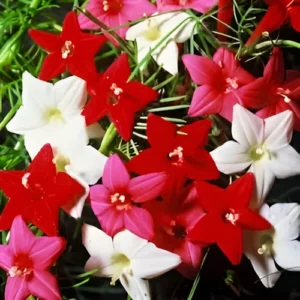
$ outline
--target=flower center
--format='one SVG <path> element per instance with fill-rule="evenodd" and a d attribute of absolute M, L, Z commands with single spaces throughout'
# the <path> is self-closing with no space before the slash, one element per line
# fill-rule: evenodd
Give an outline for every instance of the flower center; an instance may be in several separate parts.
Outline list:
<path fill-rule="evenodd" d="M 15 256 L 13 262 L 13 266 L 9 269 L 8 274 L 11 277 L 16 277 L 14 276 L 23 277 L 23 276 L 27 279 L 32 275 L 33 269 L 33 262 L 29 256 L 27 256 L 29 255 L 24 253 L 20 253 L 16 255 Z"/>
<path fill-rule="evenodd" d="M 102 3 L 104 12 L 112 14 L 116 14 L 120 12 L 122 10 L 123 6 L 123 0 L 106 0 L 102 1 Z"/>
<path fill-rule="evenodd" d="M 63 116 L 61 110 L 55 107 L 51 107 L 47 109 L 46 110 L 44 113 L 44 118 L 47 122 L 52 123 L 64 122 Z"/>
<path fill-rule="evenodd" d="M 75 48 L 74 44 L 70 41 L 65 41 L 65 42 L 61 49 L 62 57 L 63 59 L 67 59 L 68 57 L 72 57 L 74 53 Z"/>
<path fill-rule="evenodd" d="M 186 238 L 187 235 L 186 228 L 180 224 L 179 224 L 175 222 L 177 221 L 173 220 L 171 221 L 172 233 L 176 238 L 181 240 Z"/>
<path fill-rule="evenodd" d="M 109 104 L 113 105 L 114 106 L 118 104 L 120 99 L 120 95 L 123 93 L 123 89 L 117 86 L 116 83 L 113 83 L 110 88 L 111 93 L 110 94 L 108 100 Z"/>
<path fill-rule="evenodd" d="M 229 211 L 224 214 L 224 218 L 225 222 L 230 223 L 234 225 L 236 225 L 236 223 L 239 218 L 239 214 L 236 213 L 234 209 L 229 209 Z"/>
<path fill-rule="evenodd" d="M 66 166 L 70 164 L 70 162 L 69 158 L 63 155 L 59 154 L 57 155 L 53 158 L 53 163 L 55 164 L 56 168 L 57 171 L 60 172 L 66 172 Z"/>
<path fill-rule="evenodd" d="M 260 160 L 267 155 L 268 159 L 271 160 L 272 156 L 275 156 L 275 154 L 270 151 L 271 150 L 266 149 L 265 145 L 256 145 L 252 147 L 251 146 L 249 153 L 249 157 L 250 155 L 251 160 L 256 161 Z"/>
<path fill-rule="evenodd" d="M 183 161 L 183 148 L 180 146 L 178 146 L 178 147 L 168 154 L 168 157 L 171 163 L 178 166 L 178 165 L 182 165 Z"/>
<path fill-rule="evenodd" d="M 289 103 L 291 102 L 291 98 L 288 97 L 288 95 L 292 92 L 289 89 L 277 88 L 277 95 L 279 95 L 283 97 L 284 102 Z"/>
<path fill-rule="evenodd" d="M 261 236 L 259 244 L 260 246 L 261 247 L 257 249 L 258 254 L 263 255 L 272 256 L 274 251 L 273 250 L 273 235 L 272 233 L 268 233 Z"/>
<path fill-rule="evenodd" d="M 225 93 L 229 93 L 234 91 L 235 90 L 239 88 L 239 86 L 237 82 L 237 78 L 236 77 L 232 78 L 227 77 L 225 81 L 226 81 Z"/>
<path fill-rule="evenodd" d="M 122 253 L 120 253 L 112 256 L 111 261 L 113 269 L 113 276 L 112 276 L 110 284 L 115 286 L 115 282 L 119 279 L 123 272 L 132 272 L 130 265 L 130 260 L 127 256 Z"/>
<path fill-rule="evenodd" d="M 155 41 L 159 39 L 161 35 L 159 28 L 157 24 L 154 20 L 149 19 L 148 22 L 148 26 L 145 32 L 144 31 L 144 36 L 147 40 L 151 41 Z"/>
<path fill-rule="evenodd" d="M 130 195 L 129 195 L 125 193 L 116 193 L 112 195 L 111 196 L 111 203 L 115 205 L 117 210 L 127 210 L 131 209 L 131 199 Z"/>

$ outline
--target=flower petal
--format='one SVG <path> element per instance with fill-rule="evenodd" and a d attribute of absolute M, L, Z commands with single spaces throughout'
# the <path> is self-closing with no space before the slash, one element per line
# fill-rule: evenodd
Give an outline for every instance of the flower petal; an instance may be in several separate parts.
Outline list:
<path fill-rule="evenodd" d="M 30 293 L 26 279 L 24 277 L 14 276 L 16 277 L 11 277 L 9 276 L 7 280 L 6 286 L 5 289 L 5 299 L 10 300 L 23 300 L 30 296 L 31 293 Z"/>
<path fill-rule="evenodd" d="M 280 48 L 278 47 L 274 47 L 270 58 L 264 70 L 264 77 L 268 83 L 272 83 L 274 84 L 281 85 L 284 80 L 285 71 L 284 68 L 284 61 L 283 54 Z"/>
<path fill-rule="evenodd" d="M 288 271 L 300 271 L 300 259 L 299 255 L 300 247 L 300 242 L 296 240 L 292 241 L 277 242 L 274 245 L 274 258 L 277 264 L 284 269 Z"/>
<path fill-rule="evenodd" d="M 59 35 L 39 30 L 34 29 L 30 29 L 29 28 L 28 33 L 32 40 L 42 48 L 48 52 L 54 52 L 61 48 L 62 43 L 60 40 Z"/>
<path fill-rule="evenodd" d="M 38 78 L 41 80 L 47 81 L 58 76 L 66 70 L 66 65 L 62 59 L 61 54 L 61 52 L 54 52 L 45 57 Z"/>

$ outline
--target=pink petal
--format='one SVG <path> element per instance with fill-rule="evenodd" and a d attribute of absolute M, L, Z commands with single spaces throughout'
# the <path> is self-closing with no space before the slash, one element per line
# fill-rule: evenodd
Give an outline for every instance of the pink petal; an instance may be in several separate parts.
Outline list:
<path fill-rule="evenodd" d="M 111 208 L 106 210 L 105 213 L 99 214 L 98 213 L 97 217 L 100 223 L 102 230 L 109 235 L 112 236 L 121 231 L 125 228 L 124 223 L 124 211 L 118 211 L 115 207 L 111 206 Z"/>
<path fill-rule="evenodd" d="M 9 245 L 12 249 L 13 253 L 16 254 L 20 252 L 26 253 L 30 252 L 30 250 L 34 244 L 35 240 L 35 238 L 33 234 L 28 228 L 26 224 L 23 220 L 21 216 L 18 216 L 14 219 L 10 233 Z M 22 241 L 22 243 L 19 242 Z"/>
<path fill-rule="evenodd" d="M 166 180 L 167 176 L 165 173 L 152 173 L 145 175 L 139 176 L 131 180 L 129 184 L 128 189 L 132 197 L 132 201 L 140 203 L 155 199 L 156 198 L 160 195 L 165 185 Z"/>
<path fill-rule="evenodd" d="M 194 93 L 193 96 L 192 100 L 188 113 L 188 115 L 192 117 L 205 115 L 208 114 L 214 114 L 219 113 L 222 107 L 223 103 L 223 93 L 221 93 L 217 90 L 214 89 L 214 87 L 208 85 L 204 85 L 202 86 L 197 88 Z"/>
<path fill-rule="evenodd" d="M 211 59 L 207 57 L 204 57 L 200 56 L 187 54 L 182 56 L 182 59 L 184 64 L 188 70 L 189 73 L 193 81 L 199 85 L 203 85 L 206 84 L 211 85 L 215 85 L 219 83 L 219 81 L 222 77 L 222 72 L 220 66 L 219 66 Z"/>
<path fill-rule="evenodd" d="M 233 106 L 238 103 L 239 103 L 239 99 L 238 95 L 233 92 L 224 95 L 223 105 L 219 113 L 221 116 L 231 122 L 232 122 L 233 112 Z"/>
<path fill-rule="evenodd" d="M 133 206 L 130 210 L 126 211 L 124 215 L 124 224 L 127 229 L 138 236 L 147 240 L 151 240 L 154 236 L 154 228 L 153 221 L 152 217 L 148 211 L 142 208 L 137 207 Z"/>
<path fill-rule="evenodd" d="M 0 245 L 0 267 L 6 271 L 7 272 L 13 265 L 13 254 L 10 250 L 9 246 Z"/>
<path fill-rule="evenodd" d="M 27 283 L 24 277 L 17 277 L 19 276 L 11 277 L 9 276 L 7 280 L 7 281 L 5 289 L 5 299 L 8 300 L 22 300 L 27 299 L 27 297 L 31 294 L 29 291 Z"/>
<path fill-rule="evenodd" d="M 157 11 L 156 6 L 151 3 L 147 0 L 125 0 L 123 8 L 121 13 L 126 16 L 127 20 L 133 21 L 143 17 L 145 13 L 148 16 L 150 16 Z"/>
<path fill-rule="evenodd" d="M 58 286 L 56 279 L 50 272 L 43 270 L 35 269 L 34 271 L 34 275 L 28 282 L 28 288 L 31 294 L 32 294 L 41 299 L 54 300 L 60 300 L 61 296 L 59 291 Z"/>
<path fill-rule="evenodd" d="M 63 238 L 57 237 L 41 237 L 37 239 L 36 239 L 34 244 L 30 252 L 30 257 L 33 261 L 35 266 L 41 269 L 45 269 L 53 265 L 59 256 L 62 252 L 65 246 L 65 242 Z"/>
<path fill-rule="evenodd" d="M 235 56 L 232 52 L 225 48 L 218 48 L 213 57 L 213 61 L 217 64 L 224 69 L 225 69 L 226 73 L 229 77 L 235 76 L 235 72 L 238 67 L 239 67 L 239 63 L 236 61 Z"/>
<path fill-rule="evenodd" d="M 120 190 L 126 189 L 129 183 L 130 179 L 129 173 L 120 158 L 116 154 L 111 156 L 110 156 L 105 166 L 102 178 L 103 184 L 106 187 L 112 192 Z"/>

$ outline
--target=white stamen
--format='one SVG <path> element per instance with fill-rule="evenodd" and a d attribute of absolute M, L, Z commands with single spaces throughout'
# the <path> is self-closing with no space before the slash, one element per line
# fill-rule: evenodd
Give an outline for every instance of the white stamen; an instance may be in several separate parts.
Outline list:
<path fill-rule="evenodd" d="M 30 175 L 30 173 L 26 173 L 22 178 L 22 184 L 27 190 L 28 186 L 28 179 Z"/>
<path fill-rule="evenodd" d="M 124 91 L 115 84 L 117 83 L 113 83 L 110 88 L 116 96 L 118 96 Z"/>
<path fill-rule="evenodd" d="M 256 152 L 256 154 L 260 155 L 264 153 L 263 149 L 261 148 L 257 148 L 255 152 Z"/>

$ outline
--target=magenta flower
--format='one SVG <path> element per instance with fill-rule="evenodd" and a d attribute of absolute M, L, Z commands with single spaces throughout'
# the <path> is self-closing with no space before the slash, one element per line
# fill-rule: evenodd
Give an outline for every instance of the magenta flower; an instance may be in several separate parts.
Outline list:
<path fill-rule="evenodd" d="M 117 27 L 134 20 L 141 18 L 145 15 L 150 15 L 156 12 L 156 7 L 147 0 L 90 0 L 86 8 L 86 9 L 98 19 L 109 27 L 112 28 Z M 84 14 L 80 14 L 78 18 L 81 29 L 99 29 L 99 26 L 86 17 Z M 117 34 L 124 39 L 128 26 L 116 30 Z"/>
<path fill-rule="evenodd" d="M 188 115 L 193 117 L 211 114 L 219 114 L 227 120 L 232 121 L 233 106 L 237 103 L 241 103 L 240 88 L 254 81 L 256 79 L 240 66 L 239 62 L 235 59 L 234 54 L 225 48 L 219 48 L 211 59 L 207 57 L 187 54 L 182 57 L 184 63 L 193 81 L 197 84 L 201 86 L 196 89 L 194 93 Z"/>
<path fill-rule="evenodd" d="M 9 245 L 0 245 L 0 266 L 7 272 L 8 276 L 5 292 L 5 300 L 26 300 L 28 296 L 33 295 L 41 299 L 53 300 L 57 300 L 61 299 L 56 279 L 48 270 L 54 263 L 65 247 L 65 243 L 63 239 L 59 237 L 36 237 L 27 227 L 21 216 L 17 216 L 14 220 L 10 233 Z"/>
<path fill-rule="evenodd" d="M 141 207 L 139 207 L 141 203 L 148 201 L 153 200 L 159 196 L 164 188 L 166 177 L 166 173 L 152 173 L 131 179 L 129 173 L 119 157 L 113 154 L 108 160 L 105 166 L 102 178 L 103 185 L 94 185 L 90 190 L 91 206 L 99 221 L 102 227 L 103 231 L 112 236 L 126 228 L 143 239 L 151 240 L 154 235 L 153 220 L 148 211 Z"/>
<path fill-rule="evenodd" d="M 211 8 L 217 4 L 218 0 L 156 0 L 159 13 L 160 12 L 171 11 L 185 9 L 193 9 L 201 13 L 205 13 L 208 12 Z"/>

